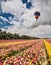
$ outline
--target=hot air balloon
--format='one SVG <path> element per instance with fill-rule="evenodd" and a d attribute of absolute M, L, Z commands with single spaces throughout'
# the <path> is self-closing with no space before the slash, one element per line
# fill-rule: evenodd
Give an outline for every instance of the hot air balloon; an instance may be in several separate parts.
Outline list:
<path fill-rule="evenodd" d="M 37 10 L 34 14 L 34 15 L 36 19 L 36 21 L 37 21 L 40 15 L 40 12 L 38 11 Z"/>

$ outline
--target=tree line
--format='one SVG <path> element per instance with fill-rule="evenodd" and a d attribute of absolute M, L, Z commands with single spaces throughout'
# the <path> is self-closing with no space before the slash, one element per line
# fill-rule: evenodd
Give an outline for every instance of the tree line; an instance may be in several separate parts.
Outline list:
<path fill-rule="evenodd" d="M 13 34 L 9 32 L 7 33 L 6 31 L 2 31 L 0 28 L 0 38 L 1 40 L 6 39 L 6 40 L 17 39 L 37 39 L 39 38 L 35 37 L 24 35 L 20 36 L 20 35 L 15 33 Z"/>

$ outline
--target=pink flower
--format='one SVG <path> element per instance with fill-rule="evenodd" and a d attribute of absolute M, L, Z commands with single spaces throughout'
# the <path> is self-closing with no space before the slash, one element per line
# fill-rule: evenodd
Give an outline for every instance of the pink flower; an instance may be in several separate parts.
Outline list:
<path fill-rule="evenodd" d="M 0 65 L 4 65 L 1 63 L 0 61 Z"/>

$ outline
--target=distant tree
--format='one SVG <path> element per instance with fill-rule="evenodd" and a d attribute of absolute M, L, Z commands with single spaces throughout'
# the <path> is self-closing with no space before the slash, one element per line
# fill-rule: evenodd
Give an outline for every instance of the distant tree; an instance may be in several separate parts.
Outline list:
<path fill-rule="evenodd" d="M 23 35 L 22 34 L 21 39 L 30 39 L 32 37 L 29 36 Z"/>
<path fill-rule="evenodd" d="M 20 38 L 19 34 L 14 33 L 13 35 L 13 39 L 19 39 Z"/>
<path fill-rule="evenodd" d="M 25 35 L 19 36 L 20 35 L 15 33 L 13 34 L 9 32 L 7 34 L 6 31 L 2 31 L 0 28 L 0 37 L 1 41 L 3 39 L 39 39 L 37 37 L 33 37 Z"/>
<path fill-rule="evenodd" d="M 0 31 L 1 32 L 2 32 L 1 28 Z"/>

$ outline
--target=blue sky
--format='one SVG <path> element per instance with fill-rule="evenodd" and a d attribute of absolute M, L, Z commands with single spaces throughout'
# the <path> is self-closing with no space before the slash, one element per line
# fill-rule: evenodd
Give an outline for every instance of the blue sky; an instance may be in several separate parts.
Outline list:
<path fill-rule="evenodd" d="M 0 12 L 0 27 L 2 30 L 6 30 L 8 32 L 17 33 L 21 35 L 26 34 L 24 35 L 28 35 L 40 37 L 46 37 L 51 38 L 51 0 L 6 0 L 6 2 L 4 1 L 3 0 L 1 4 L 2 12 L 1 14 Z M 39 11 L 41 14 L 41 15 L 38 20 L 37 23 L 35 18 L 34 16 L 34 13 L 35 11 Z"/>
<path fill-rule="evenodd" d="M 9 21 L 5 21 L 7 23 L 5 23 L 4 24 L 4 20 L 0 19 L 0 20 L 2 24 L 0 24 L 0 27 L 3 28 L 6 26 L 8 26 L 6 27 L 13 25 L 8 22 L 10 21 L 9 18 L 10 16 L 13 20 L 14 16 L 12 12 L 12 14 L 8 12 L 6 13 L 5 11 L 3 14 L 2 9 L 2 3 L 1 5 L 1 9 L 0 7 L 1 12 L 0 16 L 1 16 L 7 19 Z M 32 7 L 32 3 L 30 2 L 27 1 L 29 0 L 22 0 L 22 3 L 25 4 L 26 4 L 26 8 L 29 9 Z M 22 18 L 20 25 L 21 26 L 23 26 L 23 20 Z M 23 12 L 20 14 L 23 15 L 25 13 Z M 7 2 L 7 0 L 4 0 L 4 2 Z M 18 20 L 17 19 L 17 21 L 18 21 Z M 19 20 L 19 22 L 20 22 L 20 21 Z"/>

